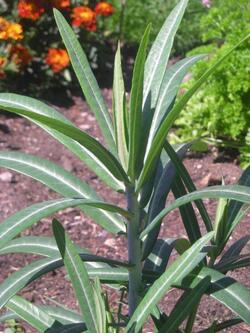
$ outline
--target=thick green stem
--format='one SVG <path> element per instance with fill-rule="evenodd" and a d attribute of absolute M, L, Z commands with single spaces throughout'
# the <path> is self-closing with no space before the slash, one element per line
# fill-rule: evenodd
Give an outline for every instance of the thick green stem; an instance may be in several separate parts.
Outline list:
<path fill-rule="evenodd" d="M 129 312 L 129 316 L 132 316 L 140 300 L 140 296 L 142 280 L 141 250 L 141 242 L 139 238 L 140 230 L 140 210 L 136 196 L 133 188 L 129 188 L 127 192 L 128 210 L 133 213 L 133 217 L 128 221 L 128 258 L 129 264 L 133 266 L 130 270 L 129 275 L 129 287 L 128 296 Z"/>

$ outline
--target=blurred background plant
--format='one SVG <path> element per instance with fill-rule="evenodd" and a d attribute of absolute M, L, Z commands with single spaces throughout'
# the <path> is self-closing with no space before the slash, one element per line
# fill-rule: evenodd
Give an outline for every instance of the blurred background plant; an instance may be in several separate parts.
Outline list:
<path fill-rule="evenodd" d="M 250 86 L 249 82 L 250 74 L 250 55 L 249 50 L 250 42 L 249 39 L 231 55 L 208 81 L 206 85 L 190 102 L 177 122 L 178 129 L 173 135 L 175 141 L 184 141 L 196 138 L 203 138 L 203 140 L 225 146 L 234 147 L 240 150 L 241 154 L 241 162 L 243 166 L 250 165 Z M 200 24 L 200 28 L 202 32 L 202 40 L 205 45 L 198 47 L 187 54 L 191 55 L 203 53 L 208 54 L 205 60 L 198 63 L 193 67 L 191 80 L 184 84 L 184 89 L 189 88 L 198 77 L 224 54 L 226 53 L 229 48 L 250 32 L 250 4 L 249 0 L 226 0 L 213 0 L 210 4 L 210 8 L 207 15 L 201 17 Z"/>
<path fill-rule="evenodd" d="M 1 0 L 0 5 L 0 90 L 22 91 L 27 92 L 34 96 L 50 89 L 62 88 L 62 86 L 67 87 L 74 85 L 72 79 L 69 67 L 69 58 L 58 37 L 58 32 L 52 16 L 52 8 L 55 7 L 61 10 L 75 29 L 75 31 L 85 48 L 94 68 L 98 65 L 99 58 L 100 54 L 97 55 L 97 47 L 100 53 L 105 49 L 107 42 L 107 32 L 105 29 L 104 21 L 116 11 L 111 2 L 68 0 L 23 0 L 9 1 Z M 102 57 L 102 63 L 105 62 L 105 57 Z"/>

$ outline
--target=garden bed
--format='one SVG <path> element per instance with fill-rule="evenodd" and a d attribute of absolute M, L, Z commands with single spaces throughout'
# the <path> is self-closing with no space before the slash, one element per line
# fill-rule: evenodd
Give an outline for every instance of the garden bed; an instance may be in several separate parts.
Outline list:
<path fill-rule="evenodd" d="M 56 163 L 92 184 L 96 191 L 102 195 L 106 201 L 123 205 L 122 197 L 109 190 L 75 157 L 35 125 L 25 119 L 17 117 L 10 117 L 1 112 L 0 117 L 0 150 L 18 150 L 48 159 Z M 77 209 L 69 209 L 56 215 L 63 224 L 71 236 L 80 246 L 88 248 L 95 254 L 118 258 L 127 258 L 124 250 L 125 240 L 121 237 L 115 237 L 103 230 L 86 217 Z M 56 198 L 57 195 L 39 183 L 29 178 L 8 170 L 0 168 L 0 222 L 11 214 L 34 203 Z M 236 182 L 242 172 L 234 157 L 211 148 L 207 154 L 189 154 L 185 160 L 185 164 L 198 188 L 206 186 L 220 184 L 223 176 L 226 184 L 231 184 Z M 41 279 L 24 290 L 23 295 L 27 298 L 38 303 L 47 303 L 52 299 L 60 302 L 71 308 L 76 308 L 75 299 L 69 285 L 63 278 L 63 271 L 59 270 Z M 100 133 L 94 119 L 87 106 L 80 98 L 75 98 L 73 104 L 68 108 L 59 108 L 62 113 L 83 130 L 96 137 L 100 137 Z M 221 305 L 212 301 L 203 301 L 199 314 L 197 324 L 201 328 L 206 327 L 211 321 L 221 318 L 230 318 L 230 312 Z M 1 274 L 0 278 L 1 282 L 12 272 L 25 265 L 30 261 L 31 256 L 25 255 L 8 255 L 0 257 Z M 162 236 L 171 237 L 185 235 L 177 211 L 173 211 L 162 229 Z M 51 218 L 43 220 L 23 234 L 27 235 L 52 235 Z M 246 235 L 250 225 L 249 221 L 250 215 L 249 213 L 232 235 L 234 240 Z M 235 271 L 234 275 L 238 281 L 250 287 L 250 282 L 249 278 L 250 268 Z M 227 330 L 227 332 L 243 333 L 250 332 L 250 328 L 243 324 Z M 204 200 L 212 217 L 215 211 L 216 204 L 214 200 Z M 112 93 L 108 90 L 104 90 L 105 98 L 109 101 Z M 170 309 L 174 298 L 170 292 L 168 302 Z M 244 251 L 250 250 L 250 244 Z"/>

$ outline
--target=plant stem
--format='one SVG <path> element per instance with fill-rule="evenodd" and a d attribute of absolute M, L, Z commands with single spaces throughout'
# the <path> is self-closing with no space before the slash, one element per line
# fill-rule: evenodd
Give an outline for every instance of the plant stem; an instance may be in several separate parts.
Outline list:
<path fill-rule="evenodd" d="M 134 188 L 129 188 L 127 191 L 128 210 L 133 213 L 133 217 L 128 221 L 128 258 L 129 264 L 133 266 L 130 270 L 129 275 L 129 289 L 128 294 L 129 314 L 130 318 L 132 316 L 140 300 L 140 296 L 142 279 L 141 251 L 141 242 L 139 238 L 140 224 L 140 210 Z"/>

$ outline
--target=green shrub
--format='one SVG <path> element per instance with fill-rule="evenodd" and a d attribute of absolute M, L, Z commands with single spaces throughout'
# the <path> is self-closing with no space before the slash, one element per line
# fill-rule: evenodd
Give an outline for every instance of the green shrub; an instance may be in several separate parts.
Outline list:
<path fill-rule="evenodd" d="M 150 316 L 157 332 L 182 332 L 185 324 L 185 333 L 191 333 L 202 296 L 206 293 L 232 310 L 236 317 L 219 323 L 213 322 L 206 332 L 215 332 L 242 322 L 250 323 L 250 290 L 226 274 L 230 271 L 250 265 L 249 255 L 242 256 L 241 252 L 249 240 L 250 236 L 245 236 L 225 250 L 229 238 L 245 213 L 250 202 L 250 168 L 244 172 L 238 185 L 210 187 L 197 191 L 181 160 L 190 145 L 171 146 L 166 140 L 167 134 L 183 108 L 197 90 L 235 48 L 211 67 L 178 102 L 174 103 L 180 85 L 191 65 L 200 60 L 201 55 L 185 59 L 170 67 L 166 66 L 170 55 L 173 39 L 189 0 L 181 0 L 166 21 L 147 55 L 150 27 L 144 33 L 135 61 L 130 98 L 127 106 L 122 72 L 120 48 L 116 52 L 114 71 L 113 104 L 113 119 L 110 115 L 84 53 L 75 35 L 61 13 L 56 10 L 55 16 L 60 33 L 67 49 L 74 69 L 87 101 L 96 118 L 106 142 L 106 146 L 73 125 L 52 107 L 31 98 L 14 94 L 0 93 L 0 108 L 24 116 L 44 129 L 76 155 L 110 187 L 123 195 L 128 204 L 125 208 L 106 202 L 85 182 L 49 161 L 22 153 L 4 151 L 0 152 L 0 167 L 5 167 L 34 178 L 60 194 L 63 198 L 33 205 L 11 216 L 0 224 L 0 253 L 33 253 L 43 257 L 9 275 L 0 286 L 0 306 L 11 310 L 2 316 L 0 320 L 23 318 L 39 332 L 88 332 L 92 333 L 141 332 Z M 116 260 L 91 254 L 88 250 L 75 246 L 60 223 L 54 219 L 52 225 L 54 237 L 18 237 L 21 232 L 41 219 L 68 207 L 78 207 L 105 229 L 114 234 L 119 234 L 127 239 L 128 261 Z M 57 306 L 35 305 L 17 295 L 24 287 L 42 275 L 65 265 L 79 305 L 80 313 Z M 161 239 L 159 233 L 163 218 L 177 207 L 180 211 L 187 237 L 180 236 L 175 238 Z M 169 315 L 163 312 L 158 303 L 171 288 L 180 289 L 184 292 Z M 102 290 L 102 284 L 117 288 L 119 305 L 117 311 L 111 311 L 107 297 Z M 206 198 L 220 199 L 214 224 L 213 224 L 202 201 Z M 205 232 L 203 236 L 192 202 L 197 206 Z M 170 190 L 176 199 L 164 207 Z M 128 296 L 128 315 L 125 314 L 124 290 Z M 177 251 L 177 257 L 170 263 L 169 258 L 173 250 Z M 242 45 L 243 39 L 236 47 Z"/>
<path fill-rule="evenodd" d="M 183 112 L 182 117 L 177 123 L 181 128 L 176 133 L 186 140 L 204 136 L 228 142 L 236 146 L 245 146 L 245 138 L 250 126 L 250 86 L 249 82 L 250 72 L 250 56 L 249 52 L 250 42 L 248 40 L 230 56 L 216 72 L 207 82 L 206 86 L 193 98 Z M 203 32 L 203 41 L 210 44 L 194 49 L 189 55 L 204 53 L 210 54 L 205 60 L 196 65 L 192 72 L 193 78 L 185 85 L 187 88 L 192 86 L 193 82 L 206 70 L 230 49 L 236 42 L 250 31 L 250 6 L 248 0 L 242 0 L 235 2 L 234 0 L 224 1 L 213 1 L 213 5 L 208 15 L 203 17 L 201 21 L 201 29 Z M 193 128 L 192 133 L 186 129 Z M 245 147 L 242 151 L 250 149 Z"/>

